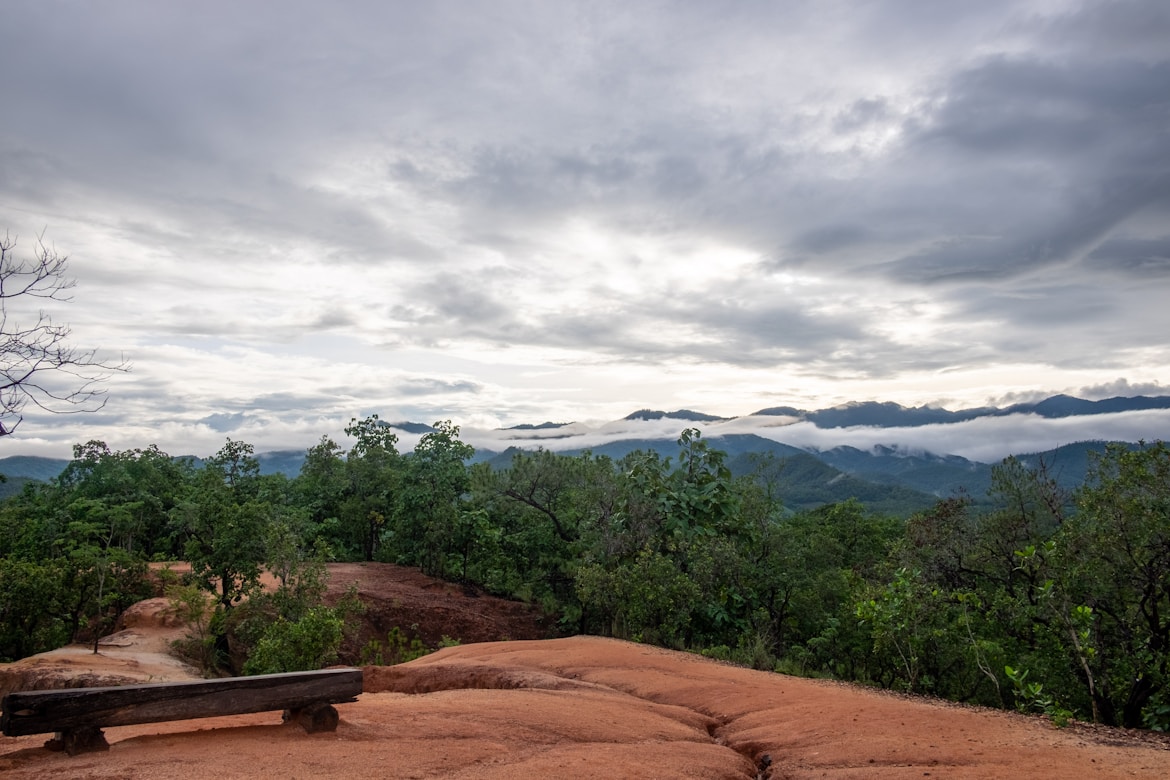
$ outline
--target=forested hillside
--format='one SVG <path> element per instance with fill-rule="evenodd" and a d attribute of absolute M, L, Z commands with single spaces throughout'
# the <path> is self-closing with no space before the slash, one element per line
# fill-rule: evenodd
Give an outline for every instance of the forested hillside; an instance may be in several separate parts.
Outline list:
<path fill-rule="evenodd" d="M 856 497 L 870 510 L 905 515 L 927 508 L 939 499 L 965 493 L 974 503 L 986 503 L 993 466 L 954 455 L 939 455 L 927 452 L 909 452 L 881 445 L 865 450 L 846 445 L 824 450 L 799 448 L 752 434 L 725 434 L 705 439 L 709 445 L 725 453 L 732 475 L 741 476 L 767 469 L 774 484 L 783 492 L 785 506 L 792 510 L 808 510 Z M 1015 457 L 1034 466 L 1043 464 L 1048 474 L 1065 490 L 1074 490 L 1089 473 L 1090 458 L 1105 451 L 1108 441 L 1084 441 L 1043 452 L 1019 454 Z M 12 456 L 0 459 L 0 475 L 6 475 L 8 481 L 0 484 L 0 499 L 19 492 L 26 479 L 48 481 L 59 475 L 69 464 L 68 460 Z M 665 458 L 675 454 L 675 439 L 620 439 L 593 447 L 558 451 L 560 455 L 579 456 L 588 453 L 618 461 L 636 451 L 652 451 Z M 305 451 L 275 451 L 254 454 L 261 475 L 282 474 L 291 479 L 299 475 L 307 456 Z M 524 448 L 512 447 L 500 452 L 478 449 L 467 463 L 487 463 L 496 469 L 506 469 Z M 200 458 L 177 456 L 200 468 Z M 395 424 L 391 433 L 403 431 L 403 424 Z M 420 427 L 424 434 L 435 430 L 429 425 Z"/>
<path fill-rule="evenodd" d="M 394 431 L 372 417 L 350 423 L 348 449 L 326 438 L 307 452 L 297 476 L 263 472 L 249 444 L 230 440 L 206 462 L 175 458 L 154 448 L 117 452 L 96 441 L 75 448 L 74 458 L 56 480 L 30 484 L 0 505 L 0 658 L 11 659 L 112 630 L 122 609 L 161 585 L 147 573 L 148 561 L 185 559 L 193 566 L 189 580 L 161 583 L 194 627 L 188 652 L 207 668 L 249 673 L 311 667 L 335 661 L 358 603 L 321 604 L 323 561 L 379 560 L 412 566 L 468 587 L 538 604 L 564 633 L 603 634 L 692 651 L 761 668 L 863 681 L 884 687 L 1125 726 L 1170 728 L 1170 450 L 1163 444 L 1111 447 L 1089 459 L 1088 477 L 1070 491 L 1041 459 L 1011 458 L 991 469 L 986 496 L 949 495 L 910 515 L 867 503 L 867 485 L 810 457 L 726 452 L 691 429 L 684 432 L 669 457 L 647 449 L 611 455 L 516 451 L 507 463 L 471 463 L 473 452 L 450 423 L 436 423 L 411 452 L 400 452 Z M 842 500 L 809 509 L 800 486 L 827 479 L 842 488 Z M 279 587 L 264 594 L 256 587 L 264 570 L 275 577 Z"/>

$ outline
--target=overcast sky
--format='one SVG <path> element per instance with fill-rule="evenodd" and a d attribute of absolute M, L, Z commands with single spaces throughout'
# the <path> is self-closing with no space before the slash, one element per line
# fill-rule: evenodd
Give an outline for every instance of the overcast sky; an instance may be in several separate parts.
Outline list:
<path fill-rule="evenodd" d="M 1043 0 L 786 2 L 210 2 L 5 0 L 0 35 L 0 225 L 29 252 L 38 234 L 71 260 L 75 301 L 50 312 L 73 327 L 73 343 L 132 361 L 133 371 L 108 382 L 108 404 L 98 415 L 28 417 L 0 454 L 68 455 L 71 444 L 98 437 L 118 449 L 156 444 L 173 453 L 211 454 L 229 435 L 262 449 L 305 448 L 357 415 L 428 422 L 450 418 L 468 428 L 619 418 L 639 408 L 690 408 L 728 417 L 782 404 L 813 409 L 857 399 L 965 408 L 1069 392 L 1084 397 L 1170 393 L 1170 3 Z"/>

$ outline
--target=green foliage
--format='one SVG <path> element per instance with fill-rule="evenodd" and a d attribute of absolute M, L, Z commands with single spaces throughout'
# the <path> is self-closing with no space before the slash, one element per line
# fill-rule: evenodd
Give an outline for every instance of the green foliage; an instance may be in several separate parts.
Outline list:
<path fill-rule="evenodd" d="M 212 617 L 214 613 L 214 604 L 209 593 L 195 584 L 184 584 L 176 583 L 167 589 L 166 594 L 168 601 L 167 613 L 177 619 L 189 630 L 185 637 L 174 642 L 174 647 L 180 654 L 189 659 L 205 674 L 213 674 L 221 665 L 221 660 L 216 657 L 215 638 L 211 630 Z"/>
<path fill-rule="evenodd" d="M 361 652 L 361 664 L 366 665 L 394 665 L 414 660 L 432 652 L 418 636 L 411 637 L 396 626 L 390 629 L 385 643 L 375 639 L 370 640 Z"/>
<path fill-rule="evenodd" d="M 146 449 L 111 452 L 103 441 L 92 441 L 74 447 L 74 458 L 56 480 L 57 488 L 64 494 L 61 499 L 64 504 L 86 503 L 116 519 L 112 529 L 112 543 L 130 552 L 140 551 L 148 558 L 158 555 L 173 556 L 181 550 L 169 530 L 170 515 L 185 493 L 189 476 L 187 467 L 152 445 Z"/>
<path fill-rule="evenodd" d="M 1058 702 L 1045 691 L 1042 683 L 1028 680 L 1029 671 L 1025 669 L 1016 669 L 1010 666 L 1004 666 L 1005 673 L 1012 684 L 1017 710 L 1024 713 L 1033 712 L 1041 713 L 1049 716 L 1055 725 L 1063 727 L 1068 724 L 1074 713 L 1060 706 Z"/>
<path fill-rule="evenodd" d="M 324 594 L 323 558 L 310 559 L 310 545 L 320 540 L 307 509 L 292 504 L 294 494 L 283 477 L 262 477 L 249 444 L 230 441 L 199 471 L 154 449 L 114 452 L 96 440 L 74 448 L 74 459 L 51 484 L 30 487 L 0 507 L 0 657 L 13 659 L 82 638 L 92 639 L 96 651 L 101 635 L 115 629 L 125 607 L 152 594 L 146 559 L 183 551 L 193 566 L 192 582 L 218 598 L 214 611 L 190 590 L 174 595 L 175 606 L 195 628 L 187 646 L 192 657 L 210 672 L 222 668 L 235 670 L 234 660 L 254 647 L 270 623 L 277 620 L 298 621 Z M 256 586 L 265 567 L 275 575 L 280 585 L 273 593 L 262 593 Z M 246 602 L 249 607 L 231 620 L 228 612 Z"/>
<path fill-rule="evenodd" d="M 670 558 L 656 551 L 644 549 L 631 560 L 611 569 L 595 564 L 582 566 L 577 575 L 577 588 L 584 608 L 593 612 L 608 625 L 608 632 L 617 637 L 678 648 L 684 645 L 691 622 L 694 605 L 700 594 L 698 586 L 678 568 Z"/>
<path fill-rule="evenodd" d="M 746 633 L 740 635 L 734 648 L 724 645 L 717 645 L 702 648 L 700 652 L 704 656 L 763 671 L 775 671 L 779 662 L 770 649 L 770 643 L 767 638 L 757 633 Z"/>
<path fill-rule="evenodd" d="M 476 547 L 493 543 L 490 536 L 480 536 L 490 526 L 477 522 L 479 515 L 465 516 L 462 504 L 471 485 L 466 463 L 475 450 L 458 439 L 459 428 L 448 421 L 435 422 L 431 432 L 424 435 L 407 460 L 399 512 L 395 518 L 389 538 L 390 552 L 393 560 L 419 566 L 424 573 L 456 579 L 458 574 L 467 571 L 470 565 L 469 559 Z"/>
<path fill-rule="evenodd" d="M 293 503 L 301 495 L 282 475 L 262 476 L 250 445 L 230 440 L 194 477 L 186 498 L 172 513 L 173 525 L 185 540 L 184 551 L 192 566 L 192 581 L 216 598 L 215 608 L 205 615 L 191 592 L 180 593 L 175 609 L 184 610 L 195 629 L 186 642 L 190 654 L 209 674 L 221 670 L 233 672 L 305 665 L 333 653 L 334 619 L 345 621 L 346 612 L 321 607 L 326 575 L 323 555 L 329 551 L 308 508 Z M 272 574 L 278 583 L 273 590 L 258 587 L 263 570 Z"/>
<path fill-rule="evenodd" d="M 548 612 L 556 614 L 567 631 L 580 628 L 582 613 L 574 584 L 575 572 L 584 553 L 591 548 L 606 548 L 610 542 L 610 523 L 614 515 L 618 491 L 618 476 L 613 462 L 607 458 L 594 458 L 589 452 L 572 458 L 542 450 L 532 453 L 516 452 L 510 468 L 496 472 L 484 463 L 470 470 L 470 504 L 488 526 L 480 530 L 482 543 L 476 545 L 468 566 L 468 578 L 481 583 L 492 591 L 541 604 Z"/>
<path fill-rule="evenodd" d="M 939 614 L 942 610 L 943 594 L 936 588 L 932 588 L 923 581 L 920 571 L 901 568 L 894 572 L 893 579 L 884 585 L 873 589 L 870 598 L 858 602 L 856 609 L 858 619 L 870 628 L 873 641 L 873 649 L 876 654 L 890 654 L 898 670 L 898 677 L 909 691 L 918 692 L 927 684 L 922 681 L 923 663 L 928 653 L 934 650 L 934 641 L 939 635 Z"/>
<path fill-rule="evenodd" d="M 363 560 L 372 561 L 378 554 L 401 499 L 401 487 L 405 465 L 396 448 L 397 438 L 389 428 L 381 423 L 375 414 L 361 421 L 352 420 L 345 433 L 356 440 L 345 461 L 345 484 L 340 496 L 339 518 L 345 541 L 351 548 L 356 546 Z"/>
<path fill-rule="evenodd" d="M 669 458 L 663 461 L 654 452 L 636 452 L 623 460 L 622 491 L 618 503 L 616 520 L 626 533 L 630 547 L 636 551 L 649 546 L 665 553 L 675 551 L 699 538 L 710 537 L 733 526 L 739 498 L 732 489 L 732 477 L 724 462 L 725 454 L 710 448 L 694 428 L 683 432 L 678 442 L 680 449 L 678 465 L 672 469 Z"/>
<path fill-rule="evenodd" d="M 244 674 L 251 675 L 316 670 L 335 662 L 344 637 L 345 619 L 335 610 L 320 605 L 309 609 L 300 619 L 293 622 L 282 618 L 269 625 L 260 638 L 243 668 Z"/>
<path fill-rule="evenodd" d="M 74 448 L 75 458 L 54 483 L 30 486 L 0 506 L 0 555 L 6 560 L 2 568 L 15 580 L 5 588 L 6 608 L 0 609 L 0 657 L 15 658 L 83 638 L 92 639 L 95 649 L 101 636 L 114 628 L 126 607 L 151 593 L 145 560 L 149 552 L 159 549 L 170 501 L 181 491 L 182 476 L 156 448 L 112 454 L 101 441 Z M 28 591 L 34 585 L 39 596 Z"/>
<path fill-rule="evenodd" d="M 0 559 L 0 662 L 8 662 L 64 644 L 70 640 L 70 627 L 61 616 L 64 599 L 64 561 L 57 559 L 41 562 L 5 557 Z"/>
<path fill-rule="evenodd" d="M 1076 496 L 1077 511 L 1060 530 L 1058 552 L 1063 576 L 1056 577 L 1057 600 L 1069 645 L 1085 678 L 1097 714 L 1105 722 L 1140 728 L 1150 705 L 1170 687 L 1170 447 L 1161 442 L 1132 449 L 1113 445 L 1097 460 L 1089 479 Z M 1071 609 L 1092 608 L 1078 620 Z"/>
<path fill-rule="evenodd" d="M 326 590 L 328 573 L 322 560 L 308 557 L 303 552 L 300 556 L 286 561 L 278 577 L 276 589 L 252 589 L 245 600 L 228 614 L 219 606 L 219 612 L 223 615 L 221 644 L 225 644 L 231 651 L 230 657 L 216 659 L 233 671 L 244 671 L 250 668 L 266 668 L 277 660 L 282 664 L 291 664 L 294 658 L 299 658 L 298 664 L 308 663 L 313 642 L 325 639 L 325 616 L 341 620 L 342 640 L 356 629 L 352 619 L 364 610 L 353 587 L 332 609 L 323 605 L 322 600 Z M 257 652 L 262 652 L 261 660 L 252 662 Z"/>
<path fill-rule="evenodd" d="M 353 588 L 333 607 L 324 606 L 320 600 L 325 588 L 325 570 L 318 562 L 307 562 L 293 579 L 281 583 L 275 591 L 257 591 L 225 620 L 225 630 L 246 660 L 239 671 L 247 675 L 318 669 L 335 662 L 343 641 L 357 629 L 353 619 L 364 610 Z"/>
<path fill-rule="evenodd" d="M 258 463 L 254 457 L 251 445 L 229 440 L 199 473 L 187 500 L 178 506 L 174 513 L 179 532 L 185 537 L 184 553 L 197 580 L 210 591 L 218 591 L 218 598 L 223 610 L 229 610 L 258 584 L 265 555 L 263 540 L 271 517 L 272 505 L 262 497 Z"/>
<path fill-rule="evenodd" d="M 1160 696 L 1152 699 L 1143 712 L 1143 727 L 1160 732 L 1170 731 L 1170 703 L 1165 703 L 1160 700 L 1161 696 L 1165 696 L 1165 693 Z"/>
<path fill-rule="evenodd" d="M 347 465 L 343 450 L 328 437 L 323 437 L 319 443 L 308 450 L 299 474 L 291 486 L 292 501 L 305 515 L 307 525 L 306 536 L 333 550 L 335 554 L 345 559 L 356 557 L 354 550 L 361 545 L 353 546 L 342 527 L 341 518 L 341 508 L 349 486 L 346 474 Z"/>
<path fill-rule="evenodd" d="M 0 504 L 0 658 L 14 658 L 77 638 L 98 639 L 141 592 L 147 559 L 183 552 L 193 564 L 195 590 L 171 589 L 176 608 L 190 624 L 189 651 L 210 672 L 314 667 L 332 656 L 350 613 L 321 606 L 326 559 L 380 559 L 410 565 L 476 589 L 522 598 L 550 612 L 561 631 L 599 633 L 681 648 L 749 666 L 844 678 L 996 706 L 1016 706 L 1061 720 L 1076 716 L 1119 725 L 1170 729 L 1170 449 L 1163 444 L 1109 448 L 1097 461 L 1087 482 L 1071 495 L 1044 467 L 1009 458 L 993 468 L 988 497 L 950 496 L 902 521 L 850 500 L 793 512 L 792 472 L 762 460 L 755 472 L 733 477 L 725 456 L 693 429 L 681 433 L 675 458 L 639 451 L 616 461 L 587 453 L 570 457 L 544 451 L 516 453 L 507 469 L 466 465 L 473 452 L 451 422 L 438 422 L 408 454 L 399 454 L 393 431 L 373 415 L 346 428 L 355 443 L 348 453 L 326 438 L 310 450 L 298 478 L 261 476 L 250 445 L 231 441 L 199 470 L 152 449 L 113 453 L 99 441 L 80 446 L 59 481 L 29 486 Z M 366 661 L 401 662 L 427 649 L 400 630 L 362 650 Z M 256 585 L 263 570 L 274 575 L 278 587 L 265 592 Z"/>

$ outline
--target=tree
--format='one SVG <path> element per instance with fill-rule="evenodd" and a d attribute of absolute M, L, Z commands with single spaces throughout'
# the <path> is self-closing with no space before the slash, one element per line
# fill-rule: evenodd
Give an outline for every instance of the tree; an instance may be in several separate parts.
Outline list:
<path fill-rule="evenodd" d="M 338 536 L 341 530 L 341 507 L 346 495 L 348 485 L 346 473 L 347 465 L 342 448 L 326 436 L 308 450 L 299 474 L 293 482 L 294 501 L 307 512 L 311 535 L 322 543 L 330 545 L 333 554 L 347 555 L 349 544 Z"/>
<path fill-rule="evenodd" d="M 1134 728 L 1153 718 L 1160 707 L 1170 704 L 1170 528 L 1170 446 L 1161 442 L 1132 449 L 1113 444 L 1095 463 L 1085 484 L 1077 494 L 1077 511 L 1057 538 L 1057 554 L 1068 563 L 1067 581 L 1056 586 L 1067 593 L 1067 604 L 1060 602 L 1062 622 L 1102 720 Z"/>
<path fill-rule="evenodd" d="M 81 350 L 69 345 L 70 327 L 54 323 L 50 315 L 41 309 L 37 313 L 9 311 L 16 302 L 37 299 L 69 302 L 68 292 L 76 283 L 67 277 L 67 257 L 61 256 L 38 239 L 31 259 L 17 259 L 14 254 L 16 240 L 7 235 L 0 242 L 0 438 L 13 433 L 23 419 L 23 410 L 28 403 L 48 412 L 95 411 L 105 406 L 105 391 L 99 386 L 111 373 L 128 369 L 126 362 L 111 363 L 98 358 L 95 350 Z"/>
<path fill-rule="evenodd" d="M 379 550 L 387 524 L 392 520 L 396 505 L 404 466 L 396 446 L 397 438 L 390 428 L 379 420 L 376 414 L 361 421 L 353 419 L 344 432 L 356 440 L 344 463 L 345 487 L 339 509 L 341 528 L 349 547 L 359 548 L 363 560 L 372 561 Z M 323 458 L 327 453 L 319 453 Z"/>
<path fill-rule="evenodd" d="M 697 429 L 687 429 L 680 434 L 677 466 L 653 452 L 637 451 L 622 459 L 617 482 L 619 490 L 611 520 L 598 530 L 575 573 L 578 598 L 596 629 L 626 637 L 651 637 L 671 645 L 686 646 L 703 643 L 749 625 L 742 593 L 734 588 L 736 547 L 745 530 L 741 519 L 740 500 L 722 452 L 709 447 Z M 653 628 L 666 611 L 671 611 L 671 620 Z"/>
<path fill-rule="evenodd" d="M 99 503 L 112 513 L 116 508 L 121 516 L 108 545 L 118 546 L 129 552 L 140 552 L 148 557 L 161 554 L 172 558 L 182 554 L 181 546 L 173 542 L 168 531 L 171 512 L 184 497 L 190 477 L 190 464 L 172 458 L 154 445 L 141 449 L 113 452 L 102 441 L 91 441 L 83 445 L 74 445 L 74 458 L 57 479 L 58 498 L 65 506 L 84 499 Z"/>
<path fill-rule="evenodd" d="M 265 559 L 264 541 L 273 508 L 258 497 L 259 467 L 250 444 L 228 440 L 224 447 L 208 461 L 197 477 L 190 498 L 174 510 L 179 532 L 186 535 L 185 555 L 202 587 L 211 592 L 218 590 L 218 600 L 223 610 L 228 612 L 258 582 Z"/>
<path fill-rule="evenodd" d="M 394 545 L 400 559 L 420 566 L 425 573 L 438 577 L 448 572 L 449 554 L 467 558 L 467 545 L 474 543 L 464 538 L 483 526 L 473 521 L 464 523 L 462 519 L 464 497 L 471 484 L 465 461 L 474 455 L 474 448 L 459 440 L 459 427 L 447 420 L 434 423 L 433 430 L 422 437 L 407 461 L 407 469 L 401 497 L 400 513 L 394 528 Z"/>
<path fill-rule="evenodd" d="M 61 615 L 65 597 L 63 593 L 65 576 L 63 561 L 59 559 L 40 561 L 0 556 L 0 662 L 9 662 L 66 644 L 71 638 L 69 627 Z"/>
<path fill-rule="evenodd" d="M 581 613 L 573 578 L 582 552 L 594 545 L 599 532 L 613 515 L 618 493 L 617 477 L 613 463 L 608 457 L 595 457 L 588 452 L 572 457 L 541 449 L 533 452 L 515 452 L 510 467 L 496 471 L 487 461 L 471 467 L 472 506 L 490 516 L 490 526 L 498 532 L 498 546 L 481 536 L 476 559 L 479 581 L 492 591 L 540 602 L 549 613 L 560 613 L 563 625 L 578 625 Z"/>

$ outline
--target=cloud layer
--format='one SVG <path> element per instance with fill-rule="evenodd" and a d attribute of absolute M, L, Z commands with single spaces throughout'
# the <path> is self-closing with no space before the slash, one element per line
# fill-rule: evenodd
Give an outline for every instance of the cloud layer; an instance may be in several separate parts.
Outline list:
<path fill-rule="evenodd" d="M 479 429 L 544 420 L 612 420 L 640 407 L 693 408 L 728 416 L 782 403 L 812 408 L 865 399 L 961 406 L 1113 383 L 1170 384 L 1170 11 L 1163 2 L 842 3 L 379 3 L 16 3 L 7 4 L 0 49 L 0 225 L 27 247 L 40 232 L 72 260 L 77 300 L 61 312 L 80 344 L 132 359 L 135 371 L 110 383 L 109 405 L 97 416 L 31 416 L 5 447 L 54 455 L 87 438 L 207 454 L 229 435 L 267 448 L 307 446 L 362 414 L 427 421 L 450 418 Z"/>

